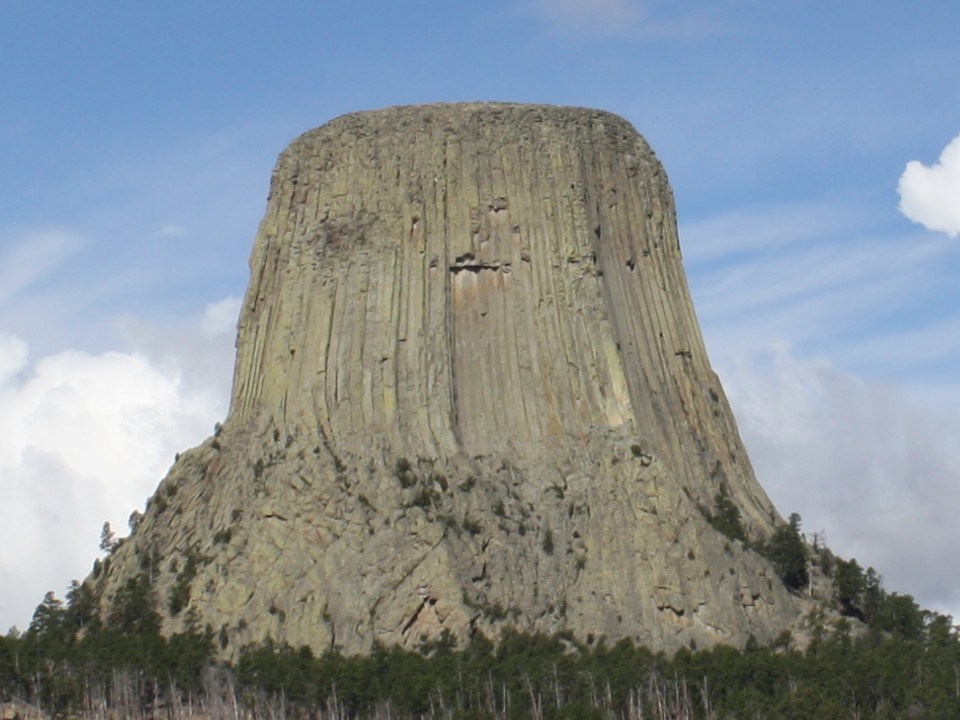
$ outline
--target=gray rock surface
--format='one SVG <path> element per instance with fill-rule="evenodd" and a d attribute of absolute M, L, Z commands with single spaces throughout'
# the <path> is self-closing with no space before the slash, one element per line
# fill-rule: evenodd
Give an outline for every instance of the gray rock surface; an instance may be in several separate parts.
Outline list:
<path fill-rule="evenodd" d="M 544 632 L 571 631 L 581 639 L 627 637 L 659 649 L 770 639 L 798 622 L 807 604 L 786 591 L 765 559 L 712 529 L 702 514 L 724 484 L 753 537 L 767 537 L 780 518 L 756 480 L 719 381 L 710 368 L 683 272 L 672 195 L 663 169 L 643 139 L 621 118 L 596 110 L 505 104 L 462 104 L 396 108 L 341 117 L 296 139 L 280 156 L 250 262 L 251 278 L 239 322 L 231 411 L 218 436 L 183 454 L 153 496 L 140 524 L 96 579 L 105 609 L 118 588 L 135 574 L 148 572 L 170 633 L 192 622 L 215 629 L 226 657 L 246 643 L 267 639 L 351 653 L 368 651 L 376 641 L 415 648 L 448 632 L 461 641 L 476 631 L 495 638 L 506 625 Z"/>

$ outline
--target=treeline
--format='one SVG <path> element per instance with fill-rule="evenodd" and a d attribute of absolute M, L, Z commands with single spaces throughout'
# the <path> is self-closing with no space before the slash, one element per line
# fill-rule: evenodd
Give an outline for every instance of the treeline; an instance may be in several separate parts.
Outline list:
<path fill-rule="evenodd" d="M 99 610 L 98 585 L 73 583 L 63 602 L 49 592 L 36 610 L 28 630 L 0 636 L 0 701 L 18 700 L 40 708 L 50 716 L 185 719 L 202 713 L 207 718 L 444 718 L 463 720 L 530 718 L 702 718 L 706 720 L 733 718 L 960 718 L 960 637 L 950 618 L 922 610 L 911 596 L 885 592 L 878 573 L 802 540 L 799 515 L 793 515 L 770 539 L 750 545 L 770 558 L 787 588 L 803 593 L 814 569 L 829 581 L 819 616 L 809 618 L 814 631 L 801 645 L 785 634 L 769 647 L 684 649 L 670 657 L 623 641 L 611 647 L 602 639 L 585 645 L 570 636 L 547 637 L 507 631 L 496 647 L 480 635 L 459 649 L 449 636 L 411 651 L 377 646 L 369 656 L 351 657 L 270 643 L 243 648 L 233 665 L 216 660 L 226 640 L 186 615 L 188 631 L 167 637 L 161 635 L 160 603 L 147 571 L 129 581 L 114 596 L 104 617 Z M 708 520 L 731 539 L 749 543 L 736 508 L 721 489 Z"/>
<path fill-rule="evenodd" d="M 602 643 L 587 648 L 567 638 L 508 633 L 495 648 L 480 638 L 465 649 L 435 648 L 429 656 L 395 649 L 377 648 L 370 657 L 345 659 L 335 654 L 314 658 L 308 650 L 266 646 L 245 652 L 235 670 L 238 686 L 285 699 L 290 707 L 306 713 L 312 708 L 334 709 L 343 717 L 439 717 L 469 719 L 492 718 L 820 718 L 960 718 L 960 646 L 945 618 L 938 618 L 919 639 L 869 634 L 856 638 L 846 630 L 814 641 L 804 653 L 787 647 L 759 647 L 753 644 L 741 652 L 725 645 L 702 651 L 681 650 L 671 658 L 624 641 L 610 647 Z"/>
<path fill-rule="evenodd" d="M 447 640 L 423 646 L 418 653 L 379 646 L 367 657 L 345 657 L 333 652 L 317 657 L 309 649 L 269 644 L 244 649 L 234 666 L 215 663 L 213 633 L 194 631 L 163 639 L 155 613 L 114 619 L 119 626 L 107 628 L 83 610 L 82 591 L 76 586 L 66 605 L 47 595 L 27 632 L 0 638 L 0 697 L 24 699 L 52 715 L 77 714 L 101 718 L 109 708 L 115 717 L 188 717 L 188 707 L 210 715 L 213 706 L 234 717 L 391 718 L 511 719 L 516 718 L 937 718 L 960 717 L 960 641 L 948 617 L 925 613 L 922 623 L 882 631 L 844 620 L 818 634 L 803 652 L 784 635 L 772 648 L 751 643 L 742 651 L 724 646 L 694 651 L 685 648 L 671 657 L 623 642 L 608 647 L 602 640 L 586 646 L 570 637 L 549 637 L 508 632 L 495 647 L 481 636 L 460 650 Z"/>
<path fill-rule="evenodd" d="M 49 714 L 92 713 L 99 717 L 106 708 L 130 707 L 145 708 L 172 697 L 189 697 L 202 691 L 203 671 L 214 663 L 213 633 L 194 630 L 165 638 L 160 632 L 160 618 L 155 609 L 155 598 L 145 577 L 133 580 L 123 589 L 113 612 L 105 621 L 98 616 L 90 587 L 73 582 L 65 604 L 49 592 L 36 610 L 28 630 L 21 634 L 13 632 L 0 639 L 0 701 L 16 699 L 41 708 Z"/>

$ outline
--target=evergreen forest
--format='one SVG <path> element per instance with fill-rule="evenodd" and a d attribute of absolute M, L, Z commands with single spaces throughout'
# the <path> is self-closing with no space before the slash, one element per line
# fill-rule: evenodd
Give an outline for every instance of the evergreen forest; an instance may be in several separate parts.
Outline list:
<path fill-rule="evenodd" d="M 376 646 L 369 656 L 346 657 L 333 650 L 318 656 L 308 648 L 269 643 L 243 648 L 232 664 L 217 659 L 222 641 L 211 628 L 192 625 L 187 632 L 166 636 L 161 633 L 160 605 L 146 573 L 128 582 L 102 618 L 93 585 L 73 582 L 64 602 L 49 592 L 36 610 L 28 630 L 0 636 L 0 700 L 4 717 L 165 718 L 316 718 L 448 718 L 452 720 L 595 718 L 775 719 L 960 718 L 960 636 L 950 617 L 920 609 L 912 596 L 886 592 L 876 571 L 801 542 L 797 515 L 763 547 L 787 587 L 802 593 L 808 570 L 815 567 L 832 581 L 833 596 L 818 615 L 808 618 L 813 634 L 802 643 L 786 633 L 768 647 L 751 640 L 743 650 L 721 645 L 709 649 L 690 647 L 669 656 L 624 641 L 609 645 L 604 638 L 533 635 L 507 630 L 496 645 L 478 634 L 459 648 L 449 636 L 413 651 Z M 719 496 L 714 518 L 732 537 L 742 532 L 737 517 Z"/>

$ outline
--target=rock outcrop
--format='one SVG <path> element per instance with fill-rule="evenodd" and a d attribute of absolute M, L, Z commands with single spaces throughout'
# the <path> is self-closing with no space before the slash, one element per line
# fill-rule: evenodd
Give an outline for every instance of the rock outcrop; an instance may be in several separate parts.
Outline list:
<path fill-rule="evenodd" d="M 241 313 L 231 411 L 215 437 L 182 455 L 161 484 L 137 527 L 95 579 L 105 609 L 130 578 L 147 573 L 169 632 L 195 622 L 215 629 L 225 656 L 264 638 L 351 653 L 368 651 L 375 642 L 416 647 L 448 634 L 459 641 L 478 631 L 494 638 L 505 626 L 615 641 L 623 636 L 659 649 L 771 639 L 798 619 L 804 603 L 786 591 L 765 559 L 716 531 L 704 517 L 722 486 L 736 504 L 752 537 L 766 537 L 780 518 L 756 481 L 719 381 L 710 368 L 683 273 L 672 196 L 662 167 L 639 134 L 622 118 L 594 110 L 503 104 L 465 104 L 397 108 L 344 116 L 301 136 L 281 154 L 272 178 L 268 204 L 251 257 L 251 279 Z"/>

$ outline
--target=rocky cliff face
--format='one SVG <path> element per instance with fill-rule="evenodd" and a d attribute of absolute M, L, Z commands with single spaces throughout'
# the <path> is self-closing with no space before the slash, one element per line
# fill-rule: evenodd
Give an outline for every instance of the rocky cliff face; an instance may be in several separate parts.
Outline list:
<path fill-rule="evenodd" d="M 802 602 L 786 592 L 765 560 L 711 528 L 701 512 L 725 486 L 753 536 L 767 536 L 779 517 L 755 479 L 718 379 L 710 368 L 682 270 L 672 197 L 663 169 L 640 135 L 622 118 L 592 110 L 497 103 L 395 108 L 341 117 L 298 138 L 281 154 L 272 178 L 268 206 L 251 256 L 251 279 L 240 317 L 231 411 L 218 436 L 183 455 L 160 485 L 139 525 L 96 579 L 106 608 L 119 587 L 138 574 L 147 574 L 171 632 L 192 621 L 215 628 L 225 655 L 262 638 L 362 653 L 378 642 L 415 647 L 449 632 L 460 640 L 477 631 L 495 637 L 504 626 L 612 640 L 627 637 L 660 649 L 771 638 L 798 619 Z"/>

